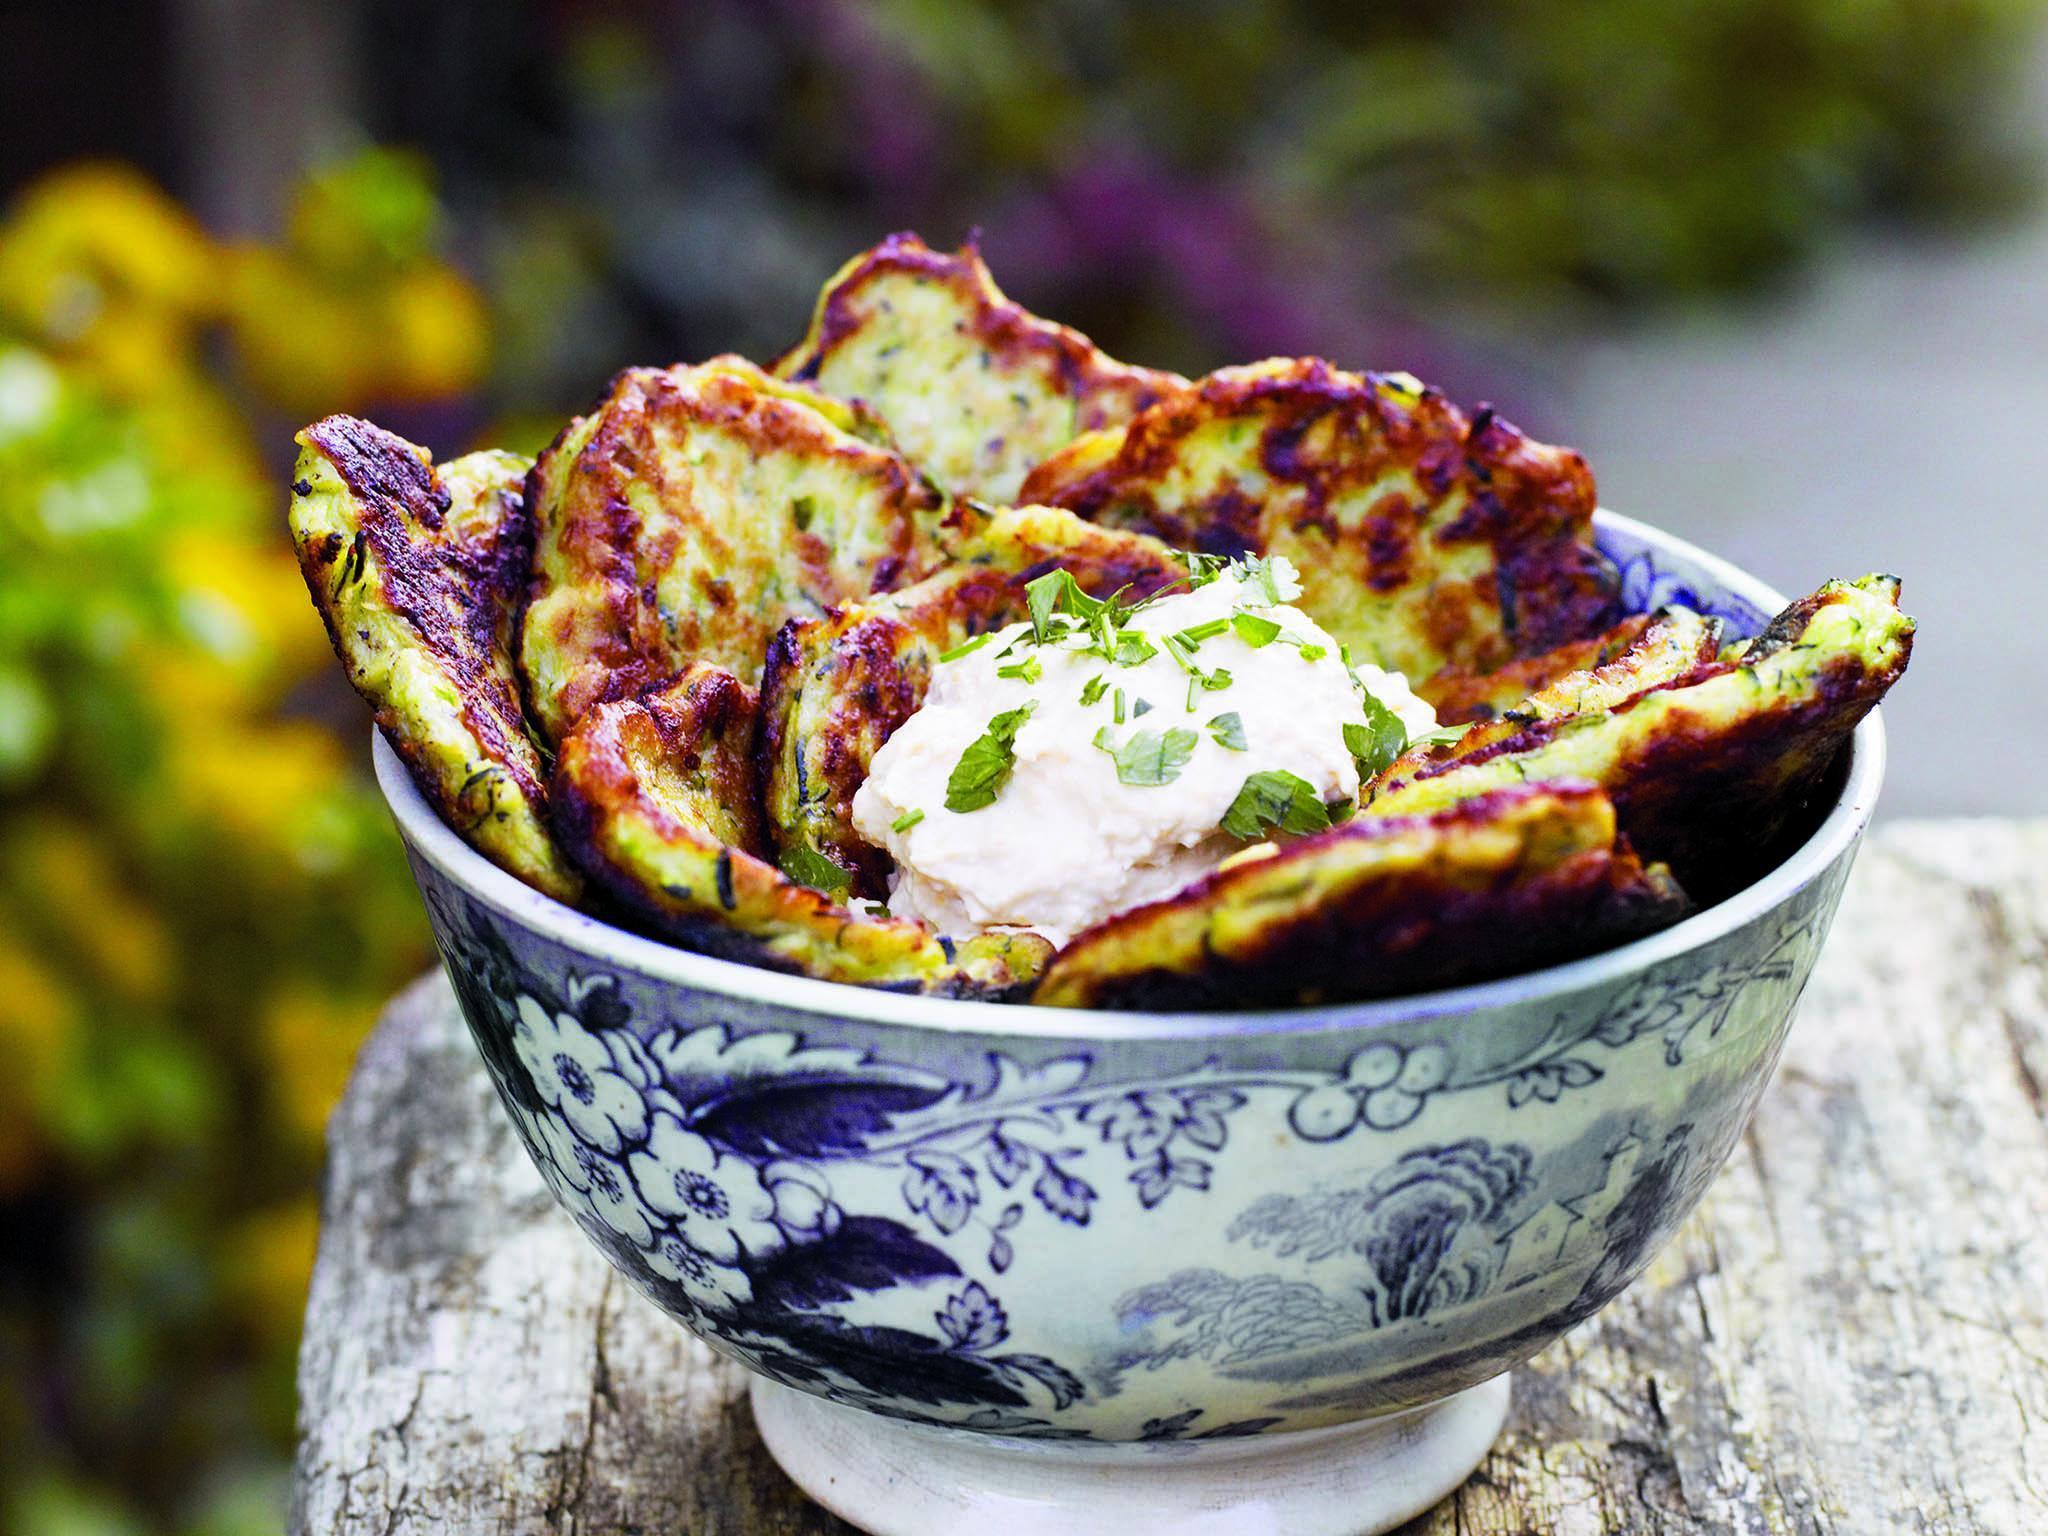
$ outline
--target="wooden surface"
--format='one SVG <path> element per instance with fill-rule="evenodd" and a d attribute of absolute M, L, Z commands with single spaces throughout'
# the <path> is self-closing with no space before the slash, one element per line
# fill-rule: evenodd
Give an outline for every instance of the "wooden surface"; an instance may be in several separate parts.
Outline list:
<path fill-rule="evenodd" d="M 1865 850 L 1778 1075 L 1736 1155 L 1684 1232 L 1623 1298 L 1519 1372 L 1509 1430 L 1468 1485 L 1408 1529 L 1412 1536 L 1663 1532 L 2048 1533 L 2048 824 L 1981 821 L 1891 824 Z M 324 1535 L 491 1532 L 818 1533 L 850 1529 L 807 1504 L 765 1456 L 746 1408 L 743 1378 L 636 1297 L 553 1204 L 520 1152 L 438 976 L 399 998 L 368 1047 L 332 1127 L 324 1228 L 300 1364 L 301 1426 L 292 1529 Z"/>

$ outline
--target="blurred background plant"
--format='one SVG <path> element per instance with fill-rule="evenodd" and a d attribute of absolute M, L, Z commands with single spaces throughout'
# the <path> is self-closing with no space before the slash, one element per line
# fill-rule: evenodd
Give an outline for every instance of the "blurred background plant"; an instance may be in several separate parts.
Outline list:
<path fill-rule="evenodd" d="M 361 410 L 447 454 L 491 440 L 532 450 L 621 363 L 776 350 L 796 337 L 817 285 L 843 257 L 897 226 L 950 242 L 975 225 L 1005 286 L 1133 359 L 1188 369 L 1288 350 L 1424 372 L 1465 396 L 1496 395 L 1532 430 L 1575 435 L 1563 355 L 1717 301 L 1757 306 L 1846 242 L 1996 219 L 2026 202 L 2033 146 L 2012 122 L 2040 6 L 2023 0 L 1728 0 L 1678 9 L 1637 0 L 1354 7 L 1331 0 L 920 0 L 657 3 L 168 0 L 117 6 L 122 22 L 0 7 L 0 539 L 0 1123 L 0 1529 L 31 1536 L 274 1531 L 290 1433 L 292 1356 L 313 1242 L 321 1126 L 379 1003 L 429 959 L 414 895 L 364 770 L 363 717 L 331 662 L 281 531 L 292 428 L 327 410 Z"/>

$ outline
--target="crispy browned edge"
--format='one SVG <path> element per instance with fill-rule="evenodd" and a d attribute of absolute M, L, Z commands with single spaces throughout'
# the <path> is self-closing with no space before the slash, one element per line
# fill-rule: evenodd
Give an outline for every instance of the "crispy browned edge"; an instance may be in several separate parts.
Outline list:
<path fill-rule="evenodd" d="M 1042 976 L 1033 1000 L 1061 1006 L 1157 1010 L 1260 1007 L 1355 1000 L 1464 984 L 1575 958 L 1675 921 L 1687 911 L 1687 898 L 1661 867 L 1646 870 L 1614 828 L 1603 794 L 1591 784 L 1562 781 L 1499 790 L 1426 815 L 1356 822 L 1290 845 L 1273 857 L 1220 869 L 1172 897 L 1118 914 L 1072 940 Z M 1175 922 L 1199 911 L 1229 912 L 1251 892 L 1341 843 L 1394 839 L 1420 833 L 1442 844 L 1431 864 L 1358 884 L 1340 897 L 1269 921 L 1258 930 L 1259 942 L 1226 956 L 1216 950 L 1204 928 L 1201 953 L 1177 956 L 1193 970 L 1162 964 L 1121 967 L 1145 953 L 1148 936 L 1167 933 Z M 1523 841 L 1518 861 L 1490 868 L 1459 860 L 1460 836 L 1502 818 L 1543 818 L 1547 824 Z M 1485 874 L 1479 886 L 1460 886 L 1449 876 Z"/>
<path fill-rule="evenodd" d="M 835 277 L 820 296 L 819 311 L 805 337 L 770 364 L 771 371 L 801 382 L 814 382 L 828 354 L 862 322 L 855 310 L 863 289 L 877 278 L 893 274 L 914 275 L 959 290 L 971 311 L 973 333 L 991 353 L 1004 358 L 1035 357 L 1046 361 L 1077 404 L 1077 430 L 1084 431 L 1121 423 L 1137 411 L 1187 383 L 1180 375 L 1112 360 L 1079 331 L 1037 315 L 1001 294 L 980 253 L 978 232 L 951 254 L 933 250 L 913 231 L 899 231 L 889 235 Z"/>
<path fill-rule="evenodd" d="M 544 486 L 554 474 L 577 472 L 587 477 L 582 494 L 561 515 L 579 521 L 577 544 L 592 546 L 575 558 L 581 574 L 607 590 L 610 600 L 566 617 L 604 615 L 598 626 L 578 637 L 594 681 L 588 688 L 565 688 L 560 714 L 565 727 L 593 703 L 637 695 L 671 677 L 677 663 L 667 654 L 676 646 L 639 571 L 643 558 L 660 559 L 659 553 L 642 549 L 640 520 L 615 487 L 621 478 L 645 478 L 651 456 L 635 452 L 651 418 L 676 393 L 676 375 L 692 369 L 627 368 L 614 375 L 592 412 L 602 419 L 569 468 L 558 468 L 566 444 L 589 418 L 571 418 L 529 471 L 525 500 L 530 509 L 544 505 Z M 761 425 L 763 440 L 794 449 L 840 429 L 786 396 L 756 388 L 741 377 L 720 373 L 699 380 L 699 400 L 708 420 L 730 424 L 747 418 Z M 905 513 L 899 549 L 875 569 L 870 590 L 881 592 L 923 573 L 932 552 L 919 550 L 917 514 L 935 512 L 942 499 L 911 465 L 883 446 L 849 437 L 876 468 L 887 470 Z M 831 550 L 819 537 L 798 529 L 794 558 L 812 573 L 829 563 Z M 519 667 L 524 678 L 525 609 L 553 588 L 555 580 L 535 563 L 522 606 Z M 703 616 L 683 615 L 699 634 Z M 535 709 L 536 723 L 547 726 L 546 711 Z M 723 359 L 699 366 L 709 371 Z"/>
<path fill-rule="evenodd" d="M 450 497 L 432 465 L 408 440 L 362 419 L 336 413 L 307 426 L 303 435 L 323 452 L 360 505 L 360 533 L 382 569 L 384 600 L 449 676 L 461 699 L 463 718 L 477 741 L 528 802 L 545 813 L 548 801 L 539 754 L 528 734 L 509 653 L 533 548 L 533 525 L 522 498 L 508 499 L 500 519 L 485 522 L 481 537 L 449 525 Z M 402 734 L 389 707 L 373 704 L 374 719 L 426 799 L 451 829 L 463 826 L 462 808 L 426 765 L 420 746 Z M 338 659 L 347 670 L 347 654 L 325 594 L 323 570 L 349 555 L 348 543 L 336 534 L 298 551 L 302 572 Z M 565 888 L 547 892 L 571 900 L 575 892 Z M 295 495 L 311 492 L 306 482 L 294 482 Z"/>
<path fill-rule="evenodd" d="M 1416 693 L 1432 705 L 1440 725 L 1467 724 L 1491 720 L 1510 712 L 1527 697 L 1571 674 L 1606 665 L 1632 646 L 1652 620 L 1652 614 L 1630 615 L 1600 634 L 1567 642 L 1539 655 L 1520 657 L 1490 672 L 1476 673 L 1447 670 L 1416 686 Z"/>
<path fill-rule="evenodd" d="M 1145 488 L 1175 460 L 1179 437 L 1208 420 L 1253 411 L 1269 412 L 1257 453 L 1267 474 L 1302 486 L 1311 520 L 1345 484 L 1375 479 L 1388 456 L 1412 464 L 1427 494 L 1440 499 L 1462 482 L 1472 493 L 1466 512 L 1434 536 L 1443 541 L 1484 541 L 1495 553 L 1491 597 L 1501 615 L 1506 650 L 1473 645 L 1464 615 L 1450 605 L 1423 604 L 1421 621 L 1433 644 L 1463 670 L 1484 670 L 1597 634 L 1617 619 L 1618 576 L 1591 541 L 1594 479 L 1578 452 L 1535 442 L 1485 404 L 1468 416 L 1434 387 L 1415 388 L 1404 376 L 1346 374 L 1318 358 L 1277 359 L 1271 368 L 1226 368 L 1142 411 L 1126 428 L 1112 458 L 1073 474 L 1058 455 L 1027 477 L 1019 500 L 1045 502 L 1142 529 L 1181 547 L 1230 556 L 1260 550 L 1260 502 L 1230 491 L 1178 513 L 1150 507 Z M 1374 511 L 1364 535 L 1370 589 L 1390 593 L 1410 579 L 1419 509 L 1387 497 Z M 1369 425 L 1371 450 L 1342 476 L 1318 473 L 1300 461 L 1296 447 L 1313 423 L 1332 412 L 1350 412 Z M 1323 530 L 1333 539 L 1339 532 L 1331 519 Z"/>

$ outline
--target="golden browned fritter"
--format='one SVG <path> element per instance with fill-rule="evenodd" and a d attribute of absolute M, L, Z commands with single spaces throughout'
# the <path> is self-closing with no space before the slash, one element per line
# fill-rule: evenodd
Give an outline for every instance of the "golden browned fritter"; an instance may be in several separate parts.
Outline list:
<path fill-rule="evenodd" d="M 1600 790 L 1580 782 L 1508 787 L 1431 812 L 1382 820 L 1358 820 L 1260 856 L 1254 851 L 1168 898 L 1117 915 L 1078 936 L 1056 955 L 1033 993 L 1033 1001 L 1057 1006 L 1142 1008 L 1275 1007 L 1396 994 L 1473 981 L 1589 952 L 1682 917 L 1686 900 L 1663 868 L 1646 869 L 1617 837 L 1614 809 Z"/>
<path fill-rule="evenodd" d="M 769 639 L 784 620 L 916 579 L 933 565 L 940 498 L 901 457 L 855 434 L 858 421 L 845 405 L 764 374 L 742 359 L 719 359 L 693 367 L 627 370 L 615 379 L 605 400 L 547 448 L 529 478 L 528 502 L 536 522 L 536 549 L 519 653 L 535 717 L 551 739 L 559 738 L 589 705 L 661 684 L 690 659 L 714 661 L 750 683 L 758 679 Z"/>
<path fill-rule="evenodd" d="M 1026 471 L 1081 433 L 1127 421 L 1137 410 L 1186 383 L 1177 375 L 1115 362 L 1078 332 L 1035 316 L 1001 294 L 972 242 L 951 254 L 935 252 L 913 234 L 899 232 L 849 262 L 824 286 L 804 340 L 775 363 L 776 373 L 868 407 L 886 426 L 901 450 L 948 493 L 1014 503 Z"/>
<path fill-rule="evenodd" d="M 1470 417 L 1405 374 L 1348 374 L 1318 359 L 1275 359 L 1219 371 L 1143 411 L 1125 427 L 1086 435 L 1031 472 L 1020 495 L 1210 554 L 1284 554 L 1298 566 L 1304 591 L 1298 605 L 1363 660 L 1424 680 L 1449 672 L 1479 673 L 1598 634 L 1617 619 L 1616 573 L 1593 546 L 1594 481 L 1578 453 L 1533 442 L 1486 407 Z"/>
<path fill-rule="evenodd" d="M 492 861 L 550 896 L 573 901 L 581 884 L 550 838 L 541 757 L 527 734 L 509 651 L 511 624 L 530 556 L 530 530 L 520 492 L 528 461 L 508 453 L 480 452 L 435 467 L 427 450 L 351 416 L 331 416 L 301 431 L 289 521 L 302 573 L 350 680 L 370 705 L 385 736 L 443 820 Z"/>
<path fill-rule="evenodd" d="M 1689 890 L 1702 897 L 1718 893 L 1778 836 L 1837 756 L 1848 735 L 1904 671 L 1910 655 L 1914 622 L 1899 611 L 1897 579 L 1874 575 L 1855 582 L 1831 582 L 1787 608 L 1758 637 L 1728 656 L 1685 667 L 1676 678 L 1642 686 L 1643 678 L 1675 670 L 1700 647 L 1678 631 L 1659 660 L 1640 671 L 1621 666 L 1555 684 L 1529 718 L 1477 726 L 1449 750 L 1404 758 L 1367 788 L 1366 817 L 1422 814 L 1504 786 L 1570 778 L 1601 784 L 1615 803 L 1623 832 L 1644 857 L 1668 862 Z"/>
<path fill-rule="evenodd" d="M 1000 994 L 1034 977 L 1050 947 L 1031 936 L 994 935 L 952 945 L 915 921 L 859 915 L 820 891 L 783 874 L 765 858 L 753 748 L 757 703 L 754 691 L 721 666 L 696 661 L 669 684 L 638 699 L 604 701 L 588 709 L 560 744 L 553 785 L 557 820 L 565 843 L 600 888 L 665 937 L 705 953 L 823 979 L 902 990 L 964 995 Z"/>

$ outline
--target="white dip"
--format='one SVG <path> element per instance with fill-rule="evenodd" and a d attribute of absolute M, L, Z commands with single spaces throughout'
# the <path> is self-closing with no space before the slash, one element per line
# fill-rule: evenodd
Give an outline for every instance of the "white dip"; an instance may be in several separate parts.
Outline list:
<path fill-rule="evenodd" d="M 1434 715 L 1400 676 L 1365 664 L 1349 670 L 1330 636 L 1289 602 L 1301 591 L 1290 563 L 1278 557 L 1265 565 L 1231 566 L 1191 591 L 1161 597 L 1129 613 L 1118 628 L 1089 616 L 1095 606 L 1065 583 L 1061 602 L 1040 623 L 1014 625 L 937 665 L 925 702 L 878 751 L 852 806 L 855 828 L 897 862 L 889 909 L 957 938 L 1008 926 L 1033 928 L 1057 945 L 1113 914 L 1178 891 L 1282 822 L 1291 781 L 1272 777 L 1246 787 L 1253 774 L 1292 775 L 1305 783 L 1285 830 L 1312 831 L 1326 801 L 1341 819 L 1356 796 L 1360 777 L 1344 727 L 1366 728 L 1377 699 L 1413 736 L 1434 727 Z M 1234 805 L 1240 837 L 1220 829 Z M 1262 820 L 1246 820 L 1255 801 L 1268 807 Z"/>

